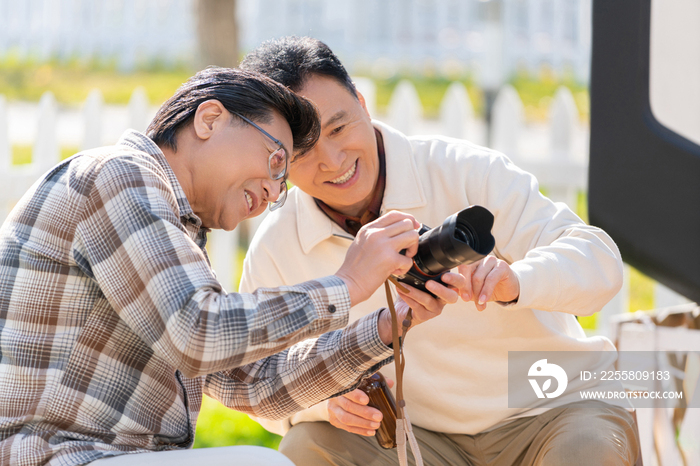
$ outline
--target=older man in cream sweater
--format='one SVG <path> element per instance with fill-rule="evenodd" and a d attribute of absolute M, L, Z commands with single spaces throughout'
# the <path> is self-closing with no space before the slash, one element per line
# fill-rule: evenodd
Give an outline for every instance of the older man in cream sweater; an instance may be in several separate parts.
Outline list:
<path fill-rule="evenodd" d="M 289 192 L 288 206 L 268 216 L 259 229 L 246 258 L 241 291 L 298 281 L 336 271 L 360 224 L 394 209 L 409 213 L 425 225 L 438 226 L 448 216 L 470 205 L 482 205 L 494 214 L 495 249 L 487 258 L 461 271 L 471 277 L 471 289 L 463 290 L 463 301 L 445 306 L 443 316 L 412 331 L 405 345 L 406 366 L 404 384 L 406 403 L 426 464 L 477 464 L 598 465 L 635 464 L 639 442 L 628 410 L 599 401 L 581 401 L 578 391 L 587 385 L 578 375 L 580 370 L 597 371 L 609 368 L 616 355 L 612 343 L 604 337 L 586 337 L 575 317 L 595 314 L 621 288 L 622 266 L 618 248 L 605 232 L 582 222 L 571 210 L 542 196 L 535 178 L 512 164 L 504 155 L 465 141 L 440 137 L 409 137 L 369 117 L 362 95 L 357 92 L 340 62 L 322 42 L 307 38 L 287 38 L 265 43 L 243 60 L 242 67 L 266 74 L 316 103 L 322 119 L 322 133 L 316 148 L 290 165 L 290 180 L 297 186 Z M 332 464 L 349 465 L 396 464 L 396 453 L 379 447 L 372 437 L 382 415 L 367 405 L 367 396 L 356 390 L 280 421 L 259 420 L 269 430 L 285 435 L 280 450 L 300 465 Z M 567 373 L 569 381 L 556 406 L 547 398 L 532 397 L 525 405 L 509 406 L 509 352 L 584 351 Z M 378 292 L 369 300 L 351 310 L 352 320 L 386 305 L 383 292 Z M 526 381 L 517 389 L 532 396 L 532 388 Z M 394 378 L 393 365 L 382 370 L 388 378 Z M 410 290 L 416 298 L 422 292 Z"/>

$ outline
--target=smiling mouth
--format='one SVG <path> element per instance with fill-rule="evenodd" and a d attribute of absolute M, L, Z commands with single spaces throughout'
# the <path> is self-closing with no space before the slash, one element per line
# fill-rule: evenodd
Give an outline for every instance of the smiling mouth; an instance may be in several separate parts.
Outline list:
<path fill-rule="evenodd" d="M 329 183 L 336 184 L 342 184 L 348 181 L 355 174 L 357 167 L 357 159 L 356 161 L 345 174 L 342 175 L 335 179 L 329 181 Z"/>
<path fill-rule="evenodd" d="M 249 191 L 245 191 L 245 196 L 247 203 L 249 213 L 250 212 L 252 211 L 253 205 L 253 200 L 251 196 L 248 192 Z"/>

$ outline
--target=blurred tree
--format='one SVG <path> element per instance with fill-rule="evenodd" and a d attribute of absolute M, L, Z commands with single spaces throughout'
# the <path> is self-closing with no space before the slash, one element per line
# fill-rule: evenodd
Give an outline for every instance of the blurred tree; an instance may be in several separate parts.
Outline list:
<path fill-rule="evenodd" d="M 196 6 L 197 10 L 197 23 L 199 54 L 197 64 L 200 69 L 210 65 L 215 65 L 225 67 L 234 67 L 238 65 L 238 39 L 236 19 L 236 0 L 197 0 Z"/>

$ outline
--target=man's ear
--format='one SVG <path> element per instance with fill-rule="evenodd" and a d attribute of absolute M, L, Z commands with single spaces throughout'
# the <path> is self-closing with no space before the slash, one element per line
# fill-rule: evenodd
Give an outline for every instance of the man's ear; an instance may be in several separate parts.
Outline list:
<path fill-rule="evenodd" d="M 217 100 L 212 99 L 204 102 L 199 105 L 195 113 L 193 123 L 193 128 L 196 136 L 202 140 L 206 140 L 210 138 L 214 132 L 216 127 L 228 117 L 228 113 L 224 106 Z"/>
<path fill-rule="evenodd" d="M 365 99 L 361 92 L 356 88 L 355 87 L 355 91 L 357 94 L 358 99 L 364 111 L 370 119 L 372 118 L 367 108 Z"/>

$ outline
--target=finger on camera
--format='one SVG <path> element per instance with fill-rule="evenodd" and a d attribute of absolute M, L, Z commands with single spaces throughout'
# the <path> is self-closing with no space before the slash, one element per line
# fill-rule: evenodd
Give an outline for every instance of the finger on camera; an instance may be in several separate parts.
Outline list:
<path fill-rule="evenodd" d="M 410 258 L 409 251 L 411 251 L 414 255 L 417 250 L 419 236 L 416 230 L 408 230 L 403 232 L 392 237 L 391 240 L 393 247 L 398 251 L 406 249 L 407 251 L 404 255 Z"/>
<path fill-rule="evenodd" d="M 435 316 L 438 311 L 432 311 L 427 309 L 420 303 L 408 297 L 403 298 L 406 305 L 408 307 L 412 310 L 412 318 L 410 328 L 417 324 L 421 323 Z M 398 316 L 400 322 L 405 318 L 405 313 Z"/>
<path fill-rule="evenodd" d="M 418 242 L 416 239 L 415 243 L 411 244 L 404 252 L 404 255 L 409 258 L 413 259 L 416 254 L 417 254 L 418 248 Z"/>
<path fill-rule="evenodd" d="M 407 219 L 411 221 L 413 225 L 413 229 L 417 229 L 420 228 L 420 224 L 412 215 L 397 211 L 390 211 L 367 225 L 372 225 L 380 227 L 384 227 L 401 221 Z"/>
<path fill-rule="evenodd" d="M 429 312 L 433 314 L 438 312 L 441 310 L 442 306 L 438 300 L 430 294 L 412 287 L 410 287 L 410 292 L 409 296 L 399 291 L 398 292 L 402 299 L 413 309 L 417 311 L 418 307 L 426 309 Z"/>
<path fill-rule="evenodd" d="M 440 305 L 438 298 L 445 300 L 444 296 L 453 297 L 451 296 L 457 297 L 457 293 L 448 287 L 434 280 L 428 280 L 425 284 L 426 288 L 432 293 L 427 292 L 406 284 L 402 283 L 403 287 L 407 289 L 410 293 L 404 293 L 400 290 L 396 290 L 401 296 L 401 298 L 408 298 L 424 307 L 430 307 L 433 303 Z"/>
<path fill-rule="evenodd" d="M 398 265 L 398 268 L 394 270 L 390 275 L 399 276 L 405 275 L 413 266 L 413 261 L 409 258 L 403 256 L 397 259 L 398 263 L 394 265 Z"/>
<path fill-rule="evenodd" d="M 454 303 L 458 301 L 459 295 L 457 291 L 453 288 L 444 285 L 434 280 L 430 280 L 426 282 L 426 288 L 438 298 L 441 299 L 447 303 Z M 435 299 L 431 295 L 430 298 Z"/>
<path fill-rule="evenodd" d="M 413 222 L 409 219 L 402 219 L 383 227 L 376 226 L 376 229 L 383 232 L 387 237 L 394 237 L 408 231 L 416 231 L 413 227 Z"/>
<path fill-rule="evenodd" d="M 455 290 L 458 294 L 467 286 L 468 280 L 460 273 L 449 272 L 441 275 L 441 281 L 449 288 Z"/>
<path fill-rule="evenodd" d="M 401 284 L 401 288 L 397 287 L 396 290 L 398 295 L 400 299 L 404 301 L 410 308 L 414 309 L 418 306 L 423 307 L 423 304 L 419 301 L 415 299 L 415 295 L 426 294 L 414 287 L 402 282 Z"/>
<path fill-rule="evenodd" d="M 387 212 L 371 222 L 366 225 L 372 226 L 385 227 L 389 225 L 397 222 L 407 218 L 413 218 L 408 214 L 399 211 L 394 210 Z"/>

